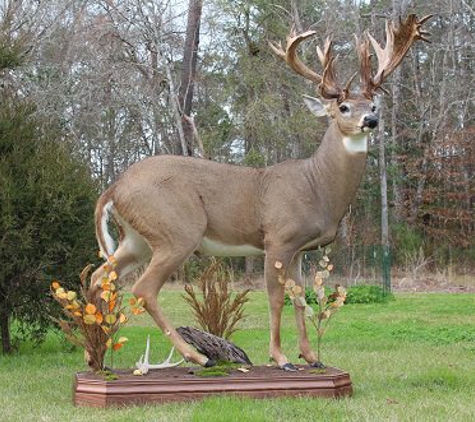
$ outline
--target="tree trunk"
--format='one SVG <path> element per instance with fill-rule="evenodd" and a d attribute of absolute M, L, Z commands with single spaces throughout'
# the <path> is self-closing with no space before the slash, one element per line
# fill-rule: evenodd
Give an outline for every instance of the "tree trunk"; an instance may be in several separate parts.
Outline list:
<path fill-rule="evenodd" d="M 384 104 L 381 99 L 380 116 L 380 120 L 378 133 L 379 143 L 379 159 L 380 181 L 381 205 L 381 243 L 383 247 L 389 246 L 389 227 L 388 204 L 387 174 L 386 155 L 384 137 L 385 127 L 385 123 L 383 115 L 384 113 Z"/>
<path fill-rule="evenodd" d="M 252 278 L 254 271 L 254 266 L 255 258 L 252 256 L 248 256 L 246 257 L 245 258 L 245 267 L 244 280 L 247 285 L 252 286 Z"/>
<path fill-rule="evenodd" d="M 0 332 L 2 343 L 2 350 L 3 354 L 7 354 L 12 352 L 12 348 L 10 332 L 9 327 L 9 317 L 6 309 L 1 309 L 0 314 Z"/>
<path fill-rule="evenodd" d="M 203 0 L 190 0 L 189 5 L 187 26 L 183 58 L 183 62 L 181 76 L 181 83 L 179 91 L 179 102 L 182 115 L 184 117 L 183 122 L 184 133 L 188 155 L 193 155 L 193 140 L 194 134 L 193 129 L 186 117 L 191 115 L 194 86 L 194 82 L 196 73 L 196 66 L 197 62 L 201 19 Z"/>
<path fill-rule="evenodd" d="M 394 175 L 392 179 L 392 187 L 394 206 L 393 218 L 397 222 L 402 222 L 404 219 L 404 204 L 402 191 L 402 187 L 400 183 L 401 178 L 400 175 L 402 173 L 401 162 L 398 158 L 399 151 L 398 150 L 398 135 L 399 131 L 398 118 L 398 114 L 400 109 L 401 73 L 401 68 L 397 68 L 391 77 L 392 79 L 392 86 L 391 93 L 393 104 L 391 114 L 391 141 L 392 145 L 391 152 L 391 162 L 394 168 Z M 405 16 L 408 4 L 406 0 L 393 0 L 393 9 L 392 18 L 393 22 L 397 22 L 400 16 Z M 400 145 L 400 147 L 404 147 L 404 145 Z"/>
<path fill-rule="evenodd" d="M 381 243 L 384 249 L 389 248 L 389 216 L 388 201 L 387 178 L 386 150 L 385 145 L 385 119 L 384 121 L 385 106 L 383 98 L 381 100 L 381 105 L 379 111 L 379 123 L 377 135 L 377 139 L 379 147 L 379 154 L 378 161 L 380 177 L 381 212 Z M 373 13 L 371 20 L 373 25 L 375 25 L 375 17 Z"/>
<path fill-rule="evenodd" d="M 298 33 L 302 33 L 303 32 L 303 28 L 300 17 L 300 10 L 299 12 L 300 6 L 300 1 L 298 0 L 291 0 L 291 10 L 293 21 L 294 23 Z"/>
<path fill-rule="evenodd" d="M 384 103 L 382 99 L 380 110 L 380 120 L 378 133 L 379 143 L 379 159 L 380 181 L 381 203 L 381 234 L 382 258 L 381 265 L 383 285 L 383 292 L 386 294 L 391 291 L 390 254 L 389 221 L 388 194 L 387 174 L 386 153 L 384 138 L 385 127 L 384 114 Z"/>

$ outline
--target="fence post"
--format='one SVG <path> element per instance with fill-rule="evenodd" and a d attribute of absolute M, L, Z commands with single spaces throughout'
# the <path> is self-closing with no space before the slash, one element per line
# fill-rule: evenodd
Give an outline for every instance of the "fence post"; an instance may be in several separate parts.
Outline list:
<path fill-rule="evenodd" d="M 391 293 L 391 251 L 389 245 L 382 245 L 382 267 L 383 289 L 383 295 L 387 295 Z"/>

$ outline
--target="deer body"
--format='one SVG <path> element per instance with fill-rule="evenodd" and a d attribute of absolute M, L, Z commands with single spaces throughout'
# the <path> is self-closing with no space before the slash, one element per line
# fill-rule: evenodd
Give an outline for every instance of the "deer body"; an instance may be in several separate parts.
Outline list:
<path fill-rule="evenodd" d="M 300 271 L 302 252 L 330 243 L 334 239 L 339 224 L 354 196 L 364 174 L 368 133 L 377 126 L 376 107 L 373 102 L 374 91 L 382 82 L 384 70 L 378 71 L 379 79 L 373 79 L 362 73 L 363 93 L 349 94 L 349 84 L 343 89 L 336 82 L 330 53 L 331 43 L 326 42 L 324 52 L 318 51 L 325 70 L 323 78 L 305 67 L 295 55 L 296 45 L 314 33 L 307 33 L 289 38 L 286 52 L 274 45 L 273 50 L 302 75 L 319 83 L 324 102 L 308 97 L 304 100 L 315 115 L 329 115 L 332 121 L 316 153 L 309 159 L 288 161 L 261 169 L 241 167 L 188 157 L 159 156 L 146 159 L 130 167 L 99 199 L 96 210 L 96 229 L 99 246 L 106 257 L 114 255 L 118 274 L 122 277 L 139 266 L 149 262 L 147 269 L 131 289 L 135 296 L 144 298 L 146 308 L 157 324 L 185 358 L 205 366 L 213 363 L 186 344 L 163 314 L 157 302 L 157 295 L 168 278 L 193 253 L 205 255 L 265 255 L 265 278 L 269 297 L 270 319 L 270 355 L 283 369 L 294 369 L 281 350 L 280 325 L 285 289 L 279 282 L 275 264 L 278 260 L 287 271 L 287 275 L 302 286 Z M 397 41 L 396 60 L 388 61 L 382 48 L 377 56 L 390 70 L 397 66 L 412 43 L 422 37 L 418 27 L 423 23 L 411 15 L 398 31 L 391 29 Z M 307 339 L 303 308 L 295 305 L 301 356 L 310 364 L 319 365 Z M 120 240 L 116 251 L 107 228 L 110 213 L 120 227 Z M 105 270 L 99 267 L 91 279 L 97 291 Z M 359 49 L 363 69 L 368 68 L 369 56 L 364 44 Z M 412 42 L 404 44 L 400 40 L 412 31 Z M 393 52 L 392 45 L 387 50 Z"/>
<path fill-rule="evenodd" d="M 333 134 L 339 130 L 332 125 L 327 132 L 322 144 L 314 156 L 306 160 L 292 160 L 262 169 L 248 168 L 177 156 L 157 156 L 146 159 L 134 165 L 112 186 L 103 195 L 97 212 L 103 229 L 103 204 L 111 203 L 113 213 L 119 222 L 126 223 L 153 249 L 154 230 L 166 231 L 170 237 L 196 236 L 194 252 L 203 255 L 226 256 L 264 255 L 268 242 L 283 242 L 292 247 L 295 253 L 305 249 L 314 249 L 322 243 L 328 243 L 333 240 L 339 223 L 354 195 L 364 172 L 366 154 L 346 152 L 343 142 L 343 137 Z M 193 221 L 193 231 L 187 233 L 189 223 Z"/>

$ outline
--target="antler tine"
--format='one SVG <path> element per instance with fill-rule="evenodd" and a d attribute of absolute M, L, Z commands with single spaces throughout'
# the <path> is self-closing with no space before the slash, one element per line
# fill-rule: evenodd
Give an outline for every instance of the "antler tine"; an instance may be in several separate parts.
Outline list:
<path fill-rule="evenodd" d="M 325 68 L 326 68 L 331 57 L 331 51 L 333 43 L 332 39 L 328 37 L 327 37 L 324 44 L 324 48 L 323 52 L 319 46 L 317 46 L 317 53 L 320 61 L 324 69 Z"/>
<path fill-rule="evenodd" d="M 344 96 L 344 98 L 347 98 L 349 96 L 350 92 L 351 85 L 358 74 L 358 72 L 355 72 L 352 76 L 348 81 L 343 90 Z"/>
<path fill-rule="evenodd" d="M 360 64 L 360 78 L 362 86 L 362 92 L 366 97 L 371 98 L 373 94 L 372 93 L 374 88 L 373 83 L 371 65 L 371 56 L 369 45 L 370 47 L 370 42 L 367 37 L 362 43 L 358 37 L 355 33 L 355 42 L 358 56 Z"/>
<path fill-rule="evenodd" d="M 428 15 L 419 20 L 415 14 L 410 14 L 404 21 L 400 18 L 399 23 L 396 28 L 392 22 L 386 22 L 386 45 L 384 50 L 368 31 L 366 34 L 367 38 L 370 41 L 375 51 L 378 61 L 378 69 L 376 75 L 372 78 L 362 75 L 362 79 L 366 80 L 366 92 L 372 95 L 399 65 L 412 45 L 419 40 L 429 42 L 426 37 L 431 34 L 426 31 L 421 31 L 422 25 L 434 15 Z M 366 61 L 362 66 L 366 72 L 370 72 L 368 54 L 362 51 L 370 48 L 366 43 L 365 46 L 360 48 L 363 59 L 360 58 L 361 62 Z"/>
<path fill-rule="evenodd" d="M 284 50 L 281 43 L 277 43 L 269 42 L 269 45 L 276 55 L 282 59 L 296 72 L 305 78 L 311 81 L 319 84 L 322 80 L 322 77 L 302 63 L 298 57 L 296 51 L 301 42 L 315 35 L 316 31 L 310 30 L 298 35 L 293 26 L 287 40 L 286 49 Z"/>
<path fill-rule="evenodd" d="M 317 46 L 317 53 L 320 61 L 324 69 L 322 80 L 319 86 L 320 93 L 323 98 L 330 99 L 336 98 L 340 101 L 343 101 L 349 90 L 343 90 L 338 82 L 334 66 L 336 59 L 337 58 L 331 55 L 333 43 L 332 41 L 328 36 L 325 41 L 323 52 L 319 46 Z M 349 88 L 348 84 L 346 88 Z"/>

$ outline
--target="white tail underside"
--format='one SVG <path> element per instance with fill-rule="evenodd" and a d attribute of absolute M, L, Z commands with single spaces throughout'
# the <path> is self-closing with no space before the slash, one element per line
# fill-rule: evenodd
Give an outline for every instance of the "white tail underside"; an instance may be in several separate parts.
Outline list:
<path fill-rule="evenodd" d="M 115 248 L 115 243 L 108 230 L 108 223 L 110 218 L 110 214 L 113 206 L 113 202 L 109 200 L 105 205 L 103 209 L 101 225 L 102 236 L 106 245 L 100 245 L 101 252 L 104 257 L 108 257 L 114 254 Z"/>

